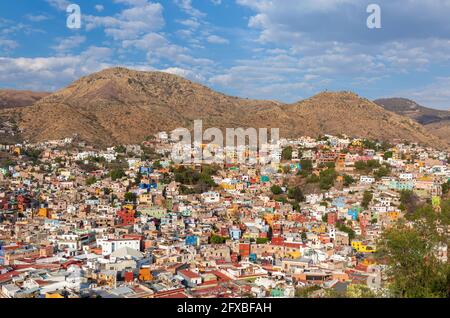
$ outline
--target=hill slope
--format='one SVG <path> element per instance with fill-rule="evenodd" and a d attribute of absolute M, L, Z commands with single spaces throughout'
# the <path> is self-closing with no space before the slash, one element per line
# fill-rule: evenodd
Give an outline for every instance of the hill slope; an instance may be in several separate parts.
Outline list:
<path fill-rule="evenodd" d="M 379 99 L 374 101 L 375 103 L 388 110 L 396 113 L 400 115 L 408 117 L 425 126 L 426 129 L 431 133 L 450 143 L 450 111 L 434 109 L 422 106 L 411 100 L 403 98 L 388 98 L 386 99 Z"/>
<path fill-rule="evenodd" d="M 440 110 L 435 109 L 422 106 L 411 100 L 403 98 L 387 98 L 385 99 L 380 99 L 373 101 L 378 105 L 388 110 L 396 113 L 400 115 L 407 116 L 421 124 L 425 125 L 438 122 L 445 120 L 450 120 L 450 111 Z"/>
<path fill-rule="evenodd" d="M 156 72 L 142 72 L 129 70 L 122 68 L 112 68 L 81 78 L 66 88 L 42 99 L 32 106 L 21 110 L 22 117 L 19 124 L 25 138 L 34 141 L 63 138 L 77 134 L 82 138 L 90 142 L 105 145 L 140 142 L 148 135 L 164 130 L 169 131 L 178 127 L 191 128 L 194 119 L 204 119 L 204 128 L 211 127 L 225 128 L 230 127 L 279 127 L 283 136 L 316 135 L 327 133 L 341 133 L 353 136 L 390 140 L 398 138 L 442 146 L 438 139 L 425 131 L 422 126 L 409 119 L 389 112 L 369 101 L 351 93 L 323 93 L 301 102 L 287 105 L 269 101 L 260 101 L 237 98 L 218 93 L 208 88 L 171 74 Z"/>
<path fill-rule="evenodd" d="M 13 108 L 31 106 L 36 102 L 44 97 L 49 95 L 50 93 L 43 92 L 39 92 L 27 91 L 5 89 L 5 90 L 0 89 L 0 109 Z"/>

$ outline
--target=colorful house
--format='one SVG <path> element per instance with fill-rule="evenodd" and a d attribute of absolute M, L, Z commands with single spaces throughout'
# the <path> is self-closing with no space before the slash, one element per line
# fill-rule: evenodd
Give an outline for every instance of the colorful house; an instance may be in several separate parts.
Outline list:
<path fill-rule="evenodd" d="M 359 241 L 352 241 L 351 244 L 352 248 L 356 250 L 357 252 L 362 253 L 374 253 L 376 252 L 376 248 L 374 245 L 363 243 L 365 242 Z"/>

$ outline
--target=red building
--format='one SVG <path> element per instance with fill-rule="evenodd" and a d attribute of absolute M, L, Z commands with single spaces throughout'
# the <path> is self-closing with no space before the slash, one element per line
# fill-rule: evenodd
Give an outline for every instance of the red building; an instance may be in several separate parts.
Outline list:
<path fill-rule="evenodd" d="M 136 219 L 135 218 L 135 212 L 134 210 L 122 209 L 117 213 L 118 221 L 119 219 L 118 225 L 123 226 L 131 225 L 135 224 Z"/>
<path fill-rule="evenodd" d="M 337 221 L 337 213 L 333 212 L 329 212 L 327 216 L 327 220 L 328 224 L 333 225 L 335 225 Z"/>
<path fill-rule="evenodd" d="M 248 243 L 240 243 L 239 248 L 239 255 L 242 257 L 248 257 L 250 254 L 250 244 Z"/>

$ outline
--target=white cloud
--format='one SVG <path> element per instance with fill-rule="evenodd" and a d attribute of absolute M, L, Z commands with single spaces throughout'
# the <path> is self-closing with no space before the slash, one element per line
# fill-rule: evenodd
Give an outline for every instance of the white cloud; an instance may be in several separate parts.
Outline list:
<path fill-rule="evenodd" d="M 192 2 L 191 0 L 174 0 L 174 3 L 178 6 L 187 14 L 197 18 L 206 16 L 206 14 L 197 9 L 193 7 Z"/>
<path fill-rule="evenodd" d="M 205 77 L 199 73 L 194 71 L 181 68 L 173 67 L 165 69 L 160 71 L 164 72 L 180 76 L 184 78 L 189 79 L 196 82 L 203 82 L 205 81 Z"/>
<path fill-rule="evenodd" d="M 222 37 L 215 35 L 211 35 L 207 37 L 207 41 L 212 44 L 229 44 L 229 40 L 226 39 Z"/>
<path fill-rule="evenodd" d="M 46 2 L 50 4 L 50 5 L 58 10 L 65 11 L 70 4 L 71 4 L 69 1 L 65 0 L 46 0 Z"/>
<path fill-rule="evenodd" d="M 25 18 L 32 22 L 40 22 L 51 19 L 50 18 L 50 17 L 44 14 L 39 14 L 35 15 L 31 14 L 29 14 L 25 16 Z"/>
<path fill-rule="evenodd" d="M 99 4 L 98 5 L 94 5 L 96 6 L 94 7 L 97 12 L 102 12 L 104 10 L 104 6 Z"/>
<path fill-rule="evenodd" d="M 135 39 L 147 33 L 161 30 L 165 24 L 165 22 L 162 14 L 163 8 L 161 4 L 149 2 L 145 0 L 116 0 L 116 2 L 127 3 L 125 4 L 133 5 L 129 8 L 125 9 L 118 14 L 114 16 L 98 17 L 100 16 L 85 16 L 86 28 L 88 31 L 98 27 L 103 27 L 106 35 L 110 36 L 116 41 Z"/>
<path fill-rule="evenodd" d="M 29 89 L 41 91 L 52 91 L 61 88 L 62 85 L 66 85 L 72 81 L 80 77 L 110 66 L 111 49 L 103 47 L 90 47 L 79 55 L 70 55 L 58 57 L 15 58 L 10 58 L 0 57 L 0 85 L 3 87 L 11 87 L 23 89 Z"/>
<path fill-rule="evenodd" d="M 86 37 L 85 36 L 75 35 L 77 36 L 73 36 L 65 38 L 60 39 L 58 45 L 52 47 L 53 49 L 59 53 L 63 53 L 78 47 L 86 41 Z"/>
<path fill-rule="evenodd" d="M 17 48 L 19 45 L 16 41 L 8 39 L 1 39 L 0 37 L 0 52 L 4 52 L 2 53 L 8 52 Z"/>

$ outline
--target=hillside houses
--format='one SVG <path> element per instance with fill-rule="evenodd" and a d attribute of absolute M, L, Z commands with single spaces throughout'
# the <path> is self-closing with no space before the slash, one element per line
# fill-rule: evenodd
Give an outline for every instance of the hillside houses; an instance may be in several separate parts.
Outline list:
<path fill-rule="evenodd" d="M 19 145 L 0 148 L 1 152 L 16 153 L 14 161 L 0 168 L 0 284 L 2 297 L 119 297 L 123 298 L 194 297 L 292 297 L 297 289 L 313 285 L 323 291 L 361 283 L 374 291 L 383 288 L 382 264 L 373 257 L 381 232 L 405 216 L 404 193 L 412 193 L 424 202 L 447 196 L 450 168 L 447 152 L 403 144 L 391 145 L 386 149 L 368 148 L 364 140 L 330 136 L 315 139 L 307 137 L 281 140 L 282 148 L 291 147 L 292 156 L 270 164 L 247 163 L 201 164 L 175 164 L 171 162 L 170 151 L 173 144 L 167 133 L 161 133 L 143 144 L 96 150 L 74 139 L 31 145 Z M 440 257 L 447 258 L 445 246 L 439 249 Z"/>

